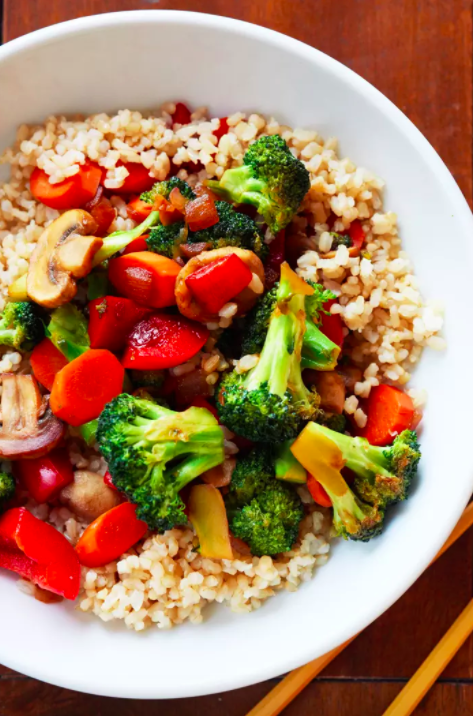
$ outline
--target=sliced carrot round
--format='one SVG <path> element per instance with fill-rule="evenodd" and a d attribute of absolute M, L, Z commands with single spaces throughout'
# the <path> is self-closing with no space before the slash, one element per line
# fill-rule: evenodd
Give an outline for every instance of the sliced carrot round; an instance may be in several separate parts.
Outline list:
<path fill-rule="evenodd" d="M 55 376 L 60 370 L 66 366 L 68 362 L 64 355 L 60 352 L 48 338 L 44 338 L 34 349 L 30 357 L 30 361 L 34 376 L 48 391 L 52 390 Z"/>
<path fill-rule="evenodd" d="M 58 210 L 64 210 L 82 207 L 94 198 L 102 178 L 102 170 L 97 164 L 87 161 L 81 166 L 76 174 L 56 184 L 51 184 L 49 176 L 43 169 L 35 168 L 30 178 L 30 190 L 36 200 L 51 208 Z"/>

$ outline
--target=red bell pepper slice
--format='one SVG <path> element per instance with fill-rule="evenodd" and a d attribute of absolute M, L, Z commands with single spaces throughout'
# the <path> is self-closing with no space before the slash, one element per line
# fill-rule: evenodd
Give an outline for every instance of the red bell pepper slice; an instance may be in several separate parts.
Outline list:
<path fill-rule="evenodd" d="M 392 386 L 382 384 L 372 388 L 367 402 L 366 411 L 368 416 L 366 426 L 358 433 L 373 445 L 384 446 L 391 444 L 396 436 L 404 430 L 410 429 L 416 416 L 413 402 L 409 395 L 401 390 Z"/>
<path fill-rule="evenodd" d="M 201 324 L 189 320 L 181 316 L 174 316 L 158 313 L 154 313 L 137 324 L 129 335 L 122 361 L 123 367 L 141 370 L 156 370 L 174 367 L 189 360 L 204 346 L 209 336 L 209 330 Z"/>
<path fill-rule="evenodd" d="M 342 347 L 344 340 L 343 323 L 340 314 L 326 314 L 320 311 L 320 329 L 322 333 L 338 346 Z M 331 306 L 337 302 L 336 299 L 330 299 L 329 301 L 325 302 L 323 306 L 325 310 L 329 311 Z"/>
<path fill-rule="evenodd" d="M 93 217 L 98 225 L 94 235 L 101 237 L 106 236 L 110 226 L 115 219 L 117 213 L 110 200 L 106 197 L 103 196 L 90 208 L 89 212 Z"/>
<path fill-rule="evenodd" d="M 285 231 L 283 228 L 271 242 L 269 245 L 269 255 L 265 265 L 265 287 L 267 290 L 271 289 L 280 278 L 280 268 L 285 259 Z"/>
<path fill-rule="evenodd" d="M 56 184 L 51 184 L 48 175 L 43 170 L 36 167 L 30 176 L 30 189 L 33 196 L 48 207 L 59 210 L 65 210 L 82 207 L 95 197 L 103 175 L 102 169 L 96 164 L 87 160 L 84 164 L 79 166 L 79 171 L 74 175 Z"/>
<path fill-rule="evenodd" d="M 87 527 L 76 546 L 76 553 L 81 564 L 87 567 L 92 568 L 103 566 L 118 558 L 140 540 L 144 537 L 148 529 L 147 523 L 136 518 L 136 506 L 128 502 L 124 502 L 101 515 Z"/>
<path fill-rule="evenodd" d="M 30 361 L 34 376 L 48 391 L 52 390 L 55 376 L 68 362 L 64 355 L 60 352 L 48 338 L 44 338 L 34 349 L 31 355 Z"/>
<path fill-rule="evenodd" d="M 187 106 L 183 103 L 177 102 L 175 106 L 175 112 L 171 115 L 172 117 L 173 123 L 183 124 L 189 124 L 191 121 L 191 113 Z"/>
<path fill-rule="evenodd" d="M 185 280 L 187 286 L 201 306 L 211 314 L 216 315 L 223 306 L 248 286 L 252 279 L 252 272 L 236 254 L 230 254 L 204 266 L 188 276 Z"/>
<path fill-rule="evenodd" d="M 148 249 L 146 241 L 150 234 L 145 234 L 138 238 L 133 240 L 126 246 L 121 255 L 126 255 L 130 253 L 135 253 L 149 250 Z"/>
<path fill-rule="evenodd" d="M 352 241 L 352 245 L 360 251 L 366 239 L 365 233 L 359 220 L 354 220 L 351 224 L 347 232 Z"/>
<path fill-rule="evenodd" d="M 180 265 L 171 259 L 149 251 L 142 251 L 123 255 L 110 261 L 108 274 L 111 282 L 120 294 L 135 301 L 140 304 L 156 308 L 161 308 L 176 304 L 175 293 L 175 285 L 177 277 L 181 269 Z"/>
<path fill-rule="evenodd" d="M 89 319 L 88 330 L 91 348 L 105 348 L 113 352 L 118 352 L 124 347 L 128 335 L 132 328 L 151 311 L 145 307 L 139 305 L 130 299 L 121 297 L 107 296 L 89 302 Z"/>
<path fill-rule="evenodd" d="M 130 162 L 126 163 L 120 160 L 117 163 L 117 167 L 125 166 L 128 172 L 128 174 L 121 187 L 113 189 L 113 193 L 120 194 L 139 194 L 150 189 L 156 181 L 149 173 L 149 170 L 141 163 Z"/>
<path fill-rule="evenodd" d="M 103 478 L 104 482 L 108 487 L 116 492 L 119 492 L 113 482 L 112 477 L 108 469 L 105 473 Z"/>
<path fill-rule="evenodd" d="M 0 518 L 0 566 L 15 572 L 42 588 L 71 600 L 75 600 L 79 593 L 81 572 L 78 558 L 71 545 L 64 536 L 53 527 L 35 517 L 24 507 L 9 509 Z"/>
<path fill-rule="evenodd" d="M 74 478 L 73 469 L 67 451 L 63 448 L 59 448 L 39 458 L 19 460 L 14 463 L 14 473 L 18 478 L 21 484 L 28 492 L 35 501 L 41 504 L 49 501 L 56 497 L 63 487 L 72 482 Z"/>
<path fill-rule="evenodd" d="M 191 231 L 199 231 L 210 227 L 219 222 L 219 216 L 214 201 L 210 195 L 206 193 L 187 203 L 185 210 L 186 220 Z"/>
<path fill-rule="evenodd" d="M 223 136 L 229 132 L 228 118 L 226 117 L 223 118 L 220 118 L 220 123 L 219 128 L 213 131 L 214 136 L 216 136 L 218 140 Z"/>
<path fill-rule="evenodd" d="M 332 502 L 329 496 L 323 486 L 314 478 L 312 474 L 308 473 L 307 476 L 307 487 L 314 501 L 319 505 L 327 508 L 332 506 Z"/>
<path fill-rule="evenodd" d="M 128 203 L 127 208 L 127 213 L 128 217 L 138 223 L 142 223 L 149 215 L 153 209 L 153 205 L 149 203 L 142 201 L 139 197 L 135 197 Z"/>

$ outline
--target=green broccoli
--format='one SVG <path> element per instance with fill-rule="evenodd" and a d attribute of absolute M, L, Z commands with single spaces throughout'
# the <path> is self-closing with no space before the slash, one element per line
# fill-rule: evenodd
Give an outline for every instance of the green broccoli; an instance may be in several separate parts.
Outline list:
<path fill-rule="evenodd" d="M 318 417 L 317 422 L 332 430 L 337 432 L 344 433 L 346 429 L 346 425 L 347 421 L 344 414 L 331 413 L 321 410 Z"/>
<path fill-rule="evenodd" d="M 10 474 L 5 472 L 0 472 L 0 514 L 4 508 L 8 501 L 12 499 L 15 493 L 16 486 L 14 477 Z"/>
<path fill-rule="evenodd" d="M 331 250 L 337 250 L 338 246 L 343 245 L 349 248 L 353 245 L 353 242 L 349 235 L 345 234 L 345 235 L 340 234 L 336 232 L 329 232 L 332 237 L 332 241 Z"/>
<path fill-rule="evenodd" d="M 121 394 L 105 406 L 99 418 L 97 440 L 100 450 L 106 461 L 115 486 L 137 505 L 137 516 L 146 521 L 151 528 L 161 532 L 188 521 L 184 512 L 185 506 L 179 494 L 183 487 L 200 474 L 224 461 L 223 433 L 213 415 L 204 409 L 193 407 L 179 413 L 161 406 L 153 402 L 125 394 Z"/>
<path fill-rule="evenodd" d="M 217 405 L 223 424 L 239 435 L 258 442 L 278 443 L 296 436 L 306 421 L 314 419 L 317 414 L 319 399 L 317 393 L 309 391 L 303 384 L 300 359 L 305 326 L 304 300 L 310 289 L 284 262 L 281 268 L 281 278 L 276 295 L 276 305 L 271 315 L 268 331 L 258 364 L 246 374 L 239 374 L 235 371 L 226 375 L 221 383 L 220 396 Z"/>
<path fill-rule="evenodd" d="M 90 348 L 90 343 L 87 320 L 78 308 L 69 303 L 59 307 L 52 312 L 50 321 L 46 329 L 46 334 L 56 347 L 61 351 L 68 361 L 72 361 Z"/>
<path fill-rule="evenodd" d="M 246 203 L 255 205 L 274 235 L 286 226 L 297 212 L 310 186 L 309 174 L 303 163 L 293 155 L 285 141 L 278 135 L 259 137 L 248 149 L 244 157 L 242 166 L 227 170 L 219 181 L 206 181 L 207 186 L 227 200 L 236 203 Z"/>
<path fill-rule="evenodd" d="M 191 187 L 185 181 L 175 176 L 167 180 L 157 183 L 148 191 L 144 192 L 140 195 L 140 199 L 146 203 L 153 204 L 157 195 L 162 196 L 167 200 L 173 188 L 178 188 L 183 197 L 190 199 L 194 199 L 196 196 Z"/>
<path fill-rule="evenodd" d="M 183 221 L 178 221 L 166 226 L 159 224 L 151 229 L 149 236 L 146 240 L 147 248 L 151 251 L 174 259 L 180 256 L 180 245 L 188 240 L 188 229 Z"/>
<path fill-rule="evenodd" d="M 109 259 L 115 254 L 125 248 L 134 240 L 140 237 L 147 232 L 151 228 L 159 223 L 159 211 L 152 211 L 146 219 L 132 230 L 124 231 L 116 231 L 103 239 L 103 245 L 95 255 L 93 259 L 93 266 L 96 266 Z"/>
<path fill-rule="evenodd" d="M 300 523 L 304 513 L 300 498 L 293 488 L 275 479 L 275 459 L 270 448 L 261 446 L 254 449 L 246 456 L 237 458 L 237 463 L 233 473 L 225 501 L 232 533 L 247 542 L 254 555 L 271 555 L 290 550 L 297 537 Z"/>
<path fill-rule="evenodd" d="M 8 302 L 0 318 L 0 345 L 12 347 L 18 350 L 30 350 L 44 338 L 43 312 L 38 305 L 24 301 L 20 302 Z"/>
<path fill-rule="evenodd" d="M 377 536 L 383 531 L 385 510 L 378 505 L 372 505 L 362 502 L 349 487 L 343 478 L 341 478 L 346 489 L 342 491 L 333 493 L 317 474 L 317 478 L 324 488 L 332 501 L 333 511 L 333 522 L 337 535 L 350 540 L 366 542 Z"/>
<path fill-rule="evenodd" d="M 226 201 L 217 201 L 215 205 L 219 216 L 219 222 L 208 228 L 193 233 L 189 232 L 188 243 L 210 243 L 212 250 L 228 246 L 234 246 L 253 251 L 264 262 L 269 254 L 269 247 L 264 241 L 263 233 L 254 221 L 247 215 L 237 211 Z"/>
<path fill-rule="evenodd" d="M 336 297 L 330 291 L 326 290 L 319 284 L 308 281 L 314 290 L 313 294 L 305 298 L 305 309 L 306 313 L 305 330 L 303 341 L 301 367 L 319 370 L 334 370 L 341 349 L 322 333 L 317 326 L 320 321 L 320 313 L 324 311 L 323 304 L 327 301 Z M 278 283 L 262 297 L 248 315 L 242 341 L 242 355 L 259 353 L 262 349 L 266 336 L 271 315 L 276 303 Z"/>

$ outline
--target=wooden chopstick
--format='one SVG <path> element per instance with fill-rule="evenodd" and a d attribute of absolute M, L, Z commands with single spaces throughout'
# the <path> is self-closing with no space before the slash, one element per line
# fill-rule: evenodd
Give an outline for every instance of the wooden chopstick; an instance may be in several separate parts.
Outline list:
<path fill-rule="evenodd" d="M 292 700 L 319 674 L 323 671 L 325 667 L 355 639 L 356 636 L 326 654 L 291 672 L 283 679 L 249 712 L 246 716 L 276 716 L 281 713 Z M 431 564 L 437 560 L 456 540 L 460 538 L 469 527 L 473 525 L 473 502 L 468 505 L 459 521 L 449 537 L 434 559 Z"/>
<path fill-rule="evenodd" d="M 473 630 L 473 598 L 444 636 L 401 691 L 388 709 L 384 712 L 383 716 L 409 716 L 413 711 L 466 640 Z"/>

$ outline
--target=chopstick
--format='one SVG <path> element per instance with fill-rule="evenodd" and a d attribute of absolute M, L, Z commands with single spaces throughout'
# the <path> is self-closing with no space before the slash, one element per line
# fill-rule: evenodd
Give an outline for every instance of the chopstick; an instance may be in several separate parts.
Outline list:
<path fill-rule="evenodd" d="M 383 716 L 409 716 L 413 711 L 466 640 L 473 630 L 473 598 L 444 636 L 401 691 L 388 709 L 384 712 Z"/>
<path fill-rule="evenodd" d="M 355 636 L 326 654 L 291 672 L 282 679 L 246 716 L 276 716 L 281 713 L 292 700 L 339 654 L 358 636 Z M 473 502 L 468 505 L 450 536 L 431 563 L 435 562 L 442 554 L 460 538 L 473 523 Z"/>

